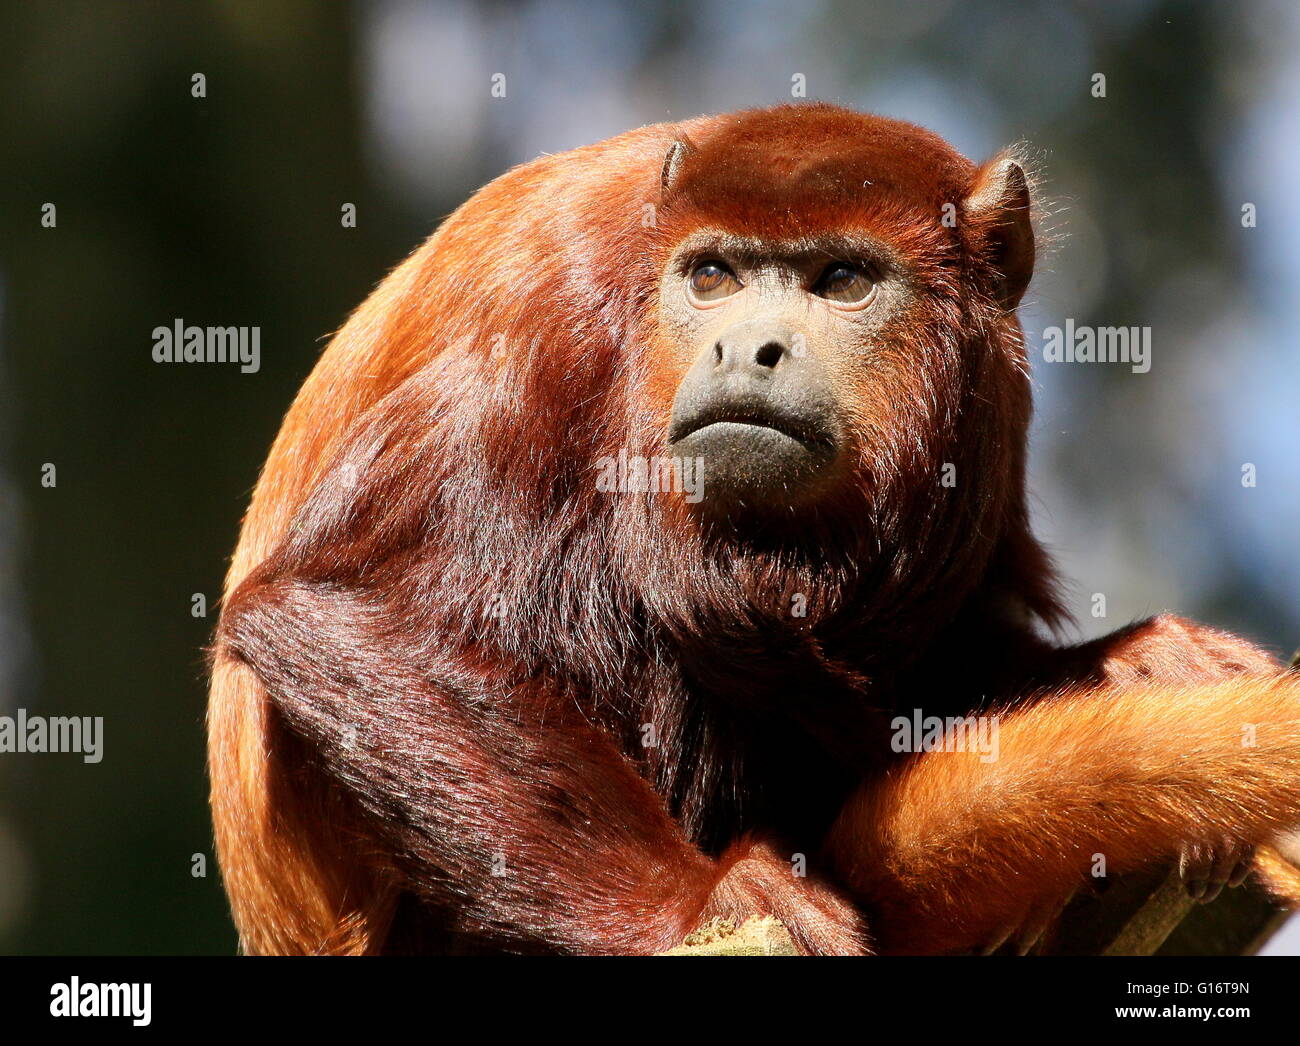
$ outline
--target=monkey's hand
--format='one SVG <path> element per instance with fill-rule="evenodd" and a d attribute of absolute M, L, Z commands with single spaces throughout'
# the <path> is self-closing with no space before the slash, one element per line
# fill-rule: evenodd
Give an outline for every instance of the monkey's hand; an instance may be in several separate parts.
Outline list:
<path fill-rule="evenodd" d="M 864 920 L 855 906 L 840 890 L 819 879 L 798 875 L 791 856 L 781 853 L 774 843 L 744 838 L 732 846 L 718 861 L 722 874 L 706 906 L 700 925 L 717 918 L 732 919 L 738 926 L 750 917 L 769 915 L 778 919 L 789 931 L 798 949 L 805 954 L 863 954 L 869 950 Z"/>
<path fill-rule="evenodd" d="M 1068 652 L 1082 660 L 1079 677 L 1091 676 L 1103 683 L 1122 686 L 1147 684 L 1162 681 L 1183 684 L 1190 682 L 1219 680 L 1242 674 L 1267 678 L 1286 671 L 1269 653 L 1235 635 L 1166 612 L 1074 649 Z M 1204 904 L 1216 899 L 1225 886 L 1240 886 L 1251 870 L 1255 856 L 1255 847 L 1229 836 L 1210 842 L 1193 842 L 1181 847 L 1177 867 L 1190 896 Z"/>
<path fill-rule="evenodd" d="M 1180 681 L 1223 678 L 1241 673 L 1265 676 L 1283 671 L 1282 666 L 1266 652 L 1238 636 L 1171 614 L 1161 614 L 1109 638 L 1103 671 L 1108 682 L 1135 683 L 1164 678 Z M 1214 843 L 1189 843 L 1182 846 L 1177 867 L 1190 897 L 1205 904 L 1217 899 L 1225 886 L 1238 887 L 1251 871 L 1255 855 L 1254 846 L 1225 836 Z"/>
<path fill-rule="evenodd" d="M 1195 842 L 1184 844 L 1180 852 L 1178 865 L 1180 874 L 1190 896 L 1202 903 L 1209 903 L 1217 898 L 1225 886 L 1234 887 L 1241 885 L 1252 870 L 1255 857 L 1254 845 L 1226 836 L 1212 844 Z"/>

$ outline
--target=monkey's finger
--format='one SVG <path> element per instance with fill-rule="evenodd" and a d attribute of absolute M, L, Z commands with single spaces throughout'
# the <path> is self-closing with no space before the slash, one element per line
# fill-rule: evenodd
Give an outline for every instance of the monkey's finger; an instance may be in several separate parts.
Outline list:
<path fill-rule="evenodd" d="M 1044 936 L 1076 894 L 1076 888 L 1055 902 L 1044 905 L 1035 910 L 1025 922 L 1018 936 L 1016 950 L 1018 955 L 1028 955 L 1033 948 L 1041 943 Z"/>
<path fill-rule="evenodd" d="M 1240 860 L 1241 846 L 1234 841 L 1229 840 L 1215 852 L 1214 860 L 1206 881 L 1205 891 L 1200 899 L 1201 903 L 1209 903 L 1217 898 L 1230 880 Z"/>
<path fill-rule="evenodd" d="M 978 954 L 987 956 L 995 954 L 1007 941 L 1012 935 L 1015 929 L 1015 925 L 1008 925 L 995 932 L 995 935 L 985 947 L 979 950 Z"/>
<path fill-rule="evenodd" d="M 1036 918 L 1032 923 L 1023 928 L 1018 936 L 1015 948 L 1015 953 L 1020 956 L 1028 955 L 1039 942 L 1052 921 L 1052 916 Z"/>
<path fill-rule="evenodd" d="M 1254 865 L 1255 850 L 1254 846 L 1248 846 L 1240 857 L 1236 866 L 1229 877 L 1228 885 L 1235 888 L 1241 885 L 1249 875 Z"/>
<path fill-rule="evenodd" d="M 1185 881 L 1191 881 L 1199 877 L 1197 873 L 1204 859 L 1197 843 L 1186 843 L 1181 847 L 1179 852 L 1178 867 L 1181 878 Z"/>
<path fill-rule="evenodd" d="M 1214 853 L 1209 847 L 1196 843 L 1186 843 L 1181 849 L 1179 855 L 1179 873 L 1184 882 L 1187 893 L 1193 900 L 1200 900 L 1206 892 L 1207 884 L 1214 866 Z"/>

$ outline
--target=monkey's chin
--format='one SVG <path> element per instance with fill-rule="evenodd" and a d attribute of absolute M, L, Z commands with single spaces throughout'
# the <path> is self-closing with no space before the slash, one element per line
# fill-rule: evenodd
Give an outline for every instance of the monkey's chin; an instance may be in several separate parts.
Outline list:
<path fill-rule="evenodd" d="M 833 441 L 799 437 L 764 424 L 722 420 L 697 429 L 669 444 L 673 457 L 694 458 L 702 492 L 698 508 L 711 515 L 733 516 L 738 514 L 783 515 L 817 500 L 832 484 L 839 455 Z"/>

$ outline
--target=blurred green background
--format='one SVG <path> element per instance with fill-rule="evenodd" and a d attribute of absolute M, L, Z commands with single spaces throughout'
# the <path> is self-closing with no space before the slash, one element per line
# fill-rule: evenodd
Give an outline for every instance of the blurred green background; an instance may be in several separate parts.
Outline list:
<path fill-rule="evenodd" d="M 1300 295 L 1293 192 L 1300 183 L 1300 6 L 1293 3 L 804 2 L 470 3 L 0 3 L 0 599 L 0 713 L 105 716 L 104 761 L 88 766 L 76 755 L 0 755 L 0 951 L 64 953 L 232 953 L 236 944 L 212 854 L 204 765 L 205 644 L 216 618 L 190 615 L 194 592 L 215 605 L 245 503 L 283 412 L 330 334 L 372 286 L 476 187 L 517 162 L 609 136 L 637 124 L 788 100 L 799 73 L 809 95 L 927 124 L 977 160 L 1022 137 L 1038 150 L 1049 198 L 1052 248 L 1024 313 L 1031 342 L 1050 324 L 1150 325 L 1153 369 L 1037 365 L 1033 472 L 1038 528 L 1061 559 L 1084 636 L 1168 607 L 1250 635 L 1283 654 L 1300 642 L 1300 479 Z M 197 324 L 261 326 L 262 369 L 154 364 L 151 331 L 178 318 Z M 1300 933 L 1282 933 L 1271 949 L 1300 953 Z M 1096 592 L 1107 594 L 1107 619 L 1088 614 Z M 1257 205 L 1258 227 L 1242 228 L 1241 205 Z M 357 228 L 340 225 L 343 204 L 357 205 Z M 1258 487 L 1240 485 L 1245 462 L 1257 465 Z M 41 487 L 44 463 L 57 465 L 57 487 Z M 58 226 L 42 228 L 41 206 L 53 202 Z M 490 94 L 494 73 L 506 74 L 506 98 Z M 207 854 L 207 876 L 192 876 L 193 854 Z M 1106 75 L 1106 97 L 1092 96 L 1093 74 Z M 206 77 L 206 97 L 192 97 L 193 74 Z"/>

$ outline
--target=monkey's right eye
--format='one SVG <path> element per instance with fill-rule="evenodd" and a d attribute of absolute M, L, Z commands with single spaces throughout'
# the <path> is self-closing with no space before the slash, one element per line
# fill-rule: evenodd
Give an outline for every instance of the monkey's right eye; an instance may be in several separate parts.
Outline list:
<path fill-rule="evenodd" d="M 688 282 L 691 297 L 697 301 L 704 302 L 720 300 L 733 294 L 742 286 L 734 274 L 722 263 L 714 261 L 707 261 L 699 264 L 692 270 Z"/>

